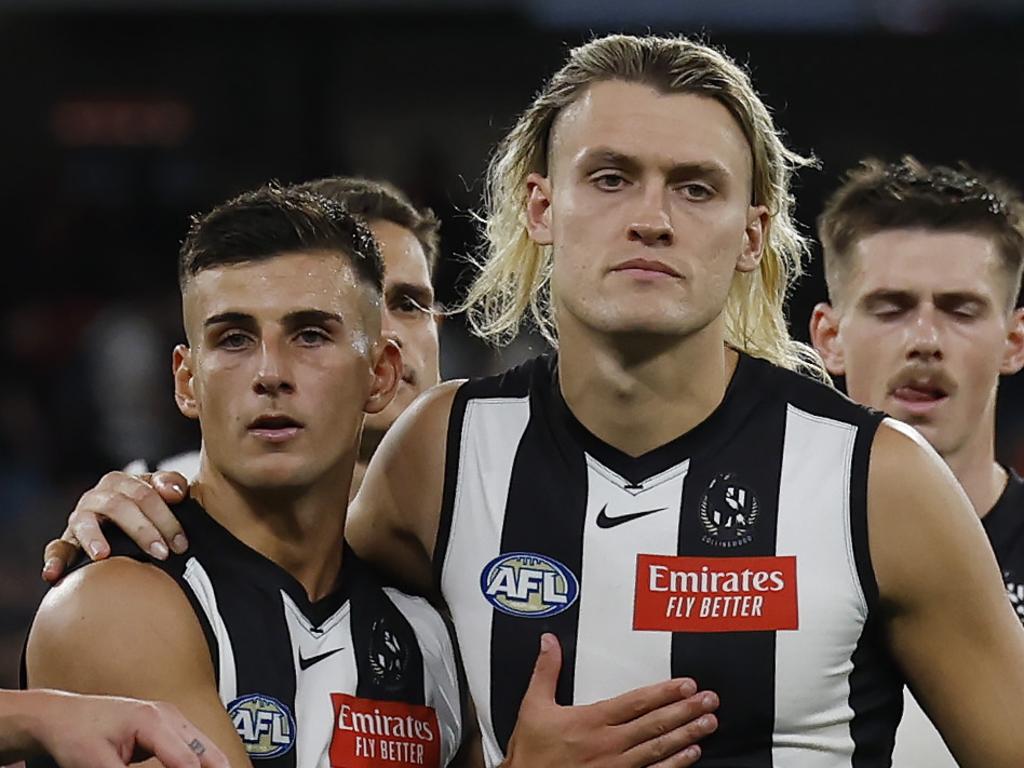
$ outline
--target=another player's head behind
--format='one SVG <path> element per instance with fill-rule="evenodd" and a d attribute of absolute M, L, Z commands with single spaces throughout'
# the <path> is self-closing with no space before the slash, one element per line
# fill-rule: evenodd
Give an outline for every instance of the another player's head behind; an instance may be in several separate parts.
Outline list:
<path fill-rule="evenodd" d="M 1019 194 L 1005 183 L 967 167 L 929 166 L 907 156 L 894 164 L 869 159 L 849 173 L 845 183 L 833 194 L 819 220 L 830 303 L 817 305 L 811 323 L 812 337 L 831 374 L 845 376 L 849 396 L 915 426 L 947 460 L 974 446 L 992 448 L 998 375 L 1016 373 L 1024 364 L 1024 310 L 1016 309 L 1024 257 L 1024 205 Z"/>
<path fill-rule="evenodd" d="M 485 220 L 488 249 L 481 273 L 467 300 L 471 324 L 480 335 L 500 342 L 513 336 L 527 316 L 553 344 L 578 328 L 614 337 L 689 337 L 711 327 L 732 346 L 792 368 L 803 365 L 821 371 L 814 351 L 790 339 L 783 313 L 787 292 L 800 272 L 807 245 L 792 221 L 791 175 L 809 161 L 786 148 L 769 112 L 743 70 L 718 50 L 684 38 L 615 36 L 601 38 L 574 49 L 499 146 L 489 169 Z"/>
<path fill-rule="evenodd" d="M 417 208 L 400 189 L 384 182 L 354 177 L 329 177 L 302 184 L 296 187 L 338 201 L 351 213 L 364 219 L 379 245 L 384 264 L 383 332 L 401 347 L 403 364 L 402 381 L 392 403 L 381 412 L 367 416 L 361 449 L 364 459 L 368 459 L 386 431 L 420 393 L 439 382 L 439 356 L 437 315 L 434 311 L 435 301 L 431 278 L 439 256 L 439 221 L 429 208 Z"/>
<path fill-rule="evenodd" d="M 183 414 L 199 420 L 205 442 L 200 480 L 223 479 L 242 492 L 275 490 L 302 493 L 315 486 L 346 498 L 364 413 L 378 413 L 390 403 L 400 375 L 400 353 L 381 336 L 382 259 L 369 229 L 336 202 L 308 192 L 271 185 L 241 195 L 196 219 L 180 251 L 179 273 L 188 346 L 179 345 L 174 354 L 176 400 Z"/>

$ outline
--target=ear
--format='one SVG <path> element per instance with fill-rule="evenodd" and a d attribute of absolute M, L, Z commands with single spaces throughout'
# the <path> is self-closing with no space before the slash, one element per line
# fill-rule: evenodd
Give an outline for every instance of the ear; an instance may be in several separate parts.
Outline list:
<path fill-rule="evenodd" d="M 839 340 L 839 313 L 830 304 L 822 302 L 816 305 L 813 311 L 810 322 L 810 335 L 813 345 L 821 356 L 829 373 L 835 376 L 845 376 L 845 363 L 842 346 Z"/>
<path fill-rule="evenodd" d="M 381 337 L 374 352 L 375 360 L 372 372 L 373 377 L 369 395 L 363 407 L 364 412 L 368 414 L 375 414 L 381 412 L 391 403 L 401 380 L 402 362 L 400 349 L 396 343 L 390 339 Z"/>
<path fill-rule="evenodd" d="M 553 241 L 551 230 L 551 186 L 550 179 L 534 172 L 527 177 L 527 189 L 528 197 L 526 207 L 526 225 L 530 238 L 539 245 L 551 245 Z"/>
<path fill-rule="evenodd" d="M 1000 369 L 1000 375 L 1012 375 L 1024 368 L 1024 307 L 1014 309 L 1011 315 L 1004 354 Z"/>
<path fill-rule="evenodd" d="M 193 389 L 193 374 L 190 348 L 183 344 L 179 344 L 173 349 L 172 362 L 172 368 L 174 380 L 175 401 L 181 413 L 190 419 L 198 419 L 199 412 Z"/>
<path fill-rule="evenodd" d="M 752 272 L 759 267 L 763 254 L 771 223 L 770 215 L 767 206 L 749 206 L 743 240 L 743 246 L 735 270 L 744 273 Z"/>

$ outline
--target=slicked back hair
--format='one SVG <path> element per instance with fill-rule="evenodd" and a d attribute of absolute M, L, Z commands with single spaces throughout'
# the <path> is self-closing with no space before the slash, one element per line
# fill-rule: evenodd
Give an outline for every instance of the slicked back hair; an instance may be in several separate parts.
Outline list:
<path fill-rule="evenodd" d="M 1024 262 L 1024 203 L 1019 192 L 1003 180 L 978 172 L 966 164 L 955 167 L 923 164 L 912 156 L 904 156 L 899 162 L 887 163 L 870 157 L 846 174 L 845 181 L 830 197 L 818 221 L 819 237 L 823 246 L 825 275 L 833 303 L 841 293 L 841 284 L 846 274 L 853 248 L 859 240 L 882 231 L 917 228 L 939 232 L 961 232 L 991 237 L 997 246 L 1012 283 L 1011 297 L 1017 299 Z"/>
<path fill-rule="evenodd" d="M 737 348 L 790 369 L 800 369 L 825 380 L 828 376 L 815 350 L 790 338 L 784 310 L 790 289 L 801 274 L 808 248 L 792 217 L 794 203 L 790 188 L 794 171 L 813 162 L 787 148 L 767 106 L 757 94 L 746 72 L 725 54 L 699 42 L 680 37 L 608 35 L 572 49 L 565 64 L 548 81 L 497 148 L 488 169 L 483 227 L 487 242 L 479 264 L 481 271 L 464 304 L 472 329 L 481 337 L 501 344 L 513 339 L 524 320 L 530 321 L 553 346 L 558 342 L 550 298 L 552 247 L 535 244 L 526 231 L 527 178 L 533 171 L 547 176 L 550 133 L 559 115 L 595 84 L 611 80 L 648 86 L 664 94 L 691 94 L 715 100 L 729 110 L 745 135 L 753 159 L 752 204 L 766 206 L 770 216 L 761 263 L 753 273 L 735 275 L 724 310 L 727 343 Z"/>
<path fill-rule="evenodd" d="M 324 251 L 337 251 L 349 259 L 357 276 L 380 294 L 383 289 L 384 265 L 378 246 L 367 226 L 335 200 L 294 187 L 285 187 L 272 183 L 252 191 L 246 192 L 216 207 L 207 214 L 193 218 L 192 225 L 179 253 L 179 284 L 183 291 L 189 280 L 201 271 L 215 267 L 266 260 L 285 253 Z"/>

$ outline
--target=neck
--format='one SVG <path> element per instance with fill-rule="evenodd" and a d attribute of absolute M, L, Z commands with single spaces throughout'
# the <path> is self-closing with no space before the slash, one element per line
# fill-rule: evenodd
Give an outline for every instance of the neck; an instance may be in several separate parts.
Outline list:
<path fill-rule="evenodd" d="M 706 419 L 721 402 L 738 360 L 738 355 L 724 345 L 723 322 L 720 317 L 707 327 L 683 339 L 663 337 L 611 337 L 593 332 L 575 323 L 559 330 L 559 371 L 561 391 L 570 409 L 579 421 L 601 440 L 632 456 L 639 456 L 689 431 Z"/>
<path fill-rule="evenodd" d="M 980 519 L 984 518 L 997 502 L 1005 487 L 1008 477 L 1006 471 L 995 461 L 994 448 L 994 412 L 982 420 L 985 426 L 974 431 L 967 442 L 954 451 L 942 456 L 963 488 Z"/>
<path fill-rule="evenodd" d="M 304 587 L 311 602 L 322 598 L 335 588 L 342 562 L 343 536 L 354 458 L 350 456 L 311 485 L 297 488 L 248 488 L 230 479 L 213 466 L 204 452 L 198 477 L 192 488 L 192 495 L 216 521 L 242 542 L 287 571 Z"/>

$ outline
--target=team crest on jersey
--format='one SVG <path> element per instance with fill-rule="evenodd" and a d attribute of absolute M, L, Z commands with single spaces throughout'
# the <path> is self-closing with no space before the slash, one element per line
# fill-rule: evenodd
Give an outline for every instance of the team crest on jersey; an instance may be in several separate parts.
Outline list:
<path fill-rule="evenodd" d="M 1003 574 L 1005 584 L 1011 605 L 1019 618 L 1024 625 L 1024 583 L 1015 578 L 1008 570 Z"/>
<path fill-rule="evenodd" d="M 288 707 L 274 697 L 256 693 L 237 698 L 228 704 L 228 713 L 250 757 L 254 759 L 268 759 L 277 757 L 286 753 L 294 746 L 296 729 L 294 717 Z"/>
<path fill-rule="evenodd" d="M 405 677 L 409 661 L 408 649 L 394 630 L 390 628 L 384 619 L 376 619 L 371 626 L 369 646 L 369 666 L 374 678 L 374 682 L 387 690 L 396 690 L 401 687 Z"/>
<path fill-rule="evenodd" d="M 579 581 L 570 569 L 555 559 L 540 554 L 524 552 L 515 552 L 499 556 L 486 565 L 481 575 L 481 587 L 484 597 L 498 610 L 510 615 L 531 618 L 539 618 L 555 615 L 569 608 L 579 596 Z"/>
<path fill-rule="evenodd" d="M 753 529 L 759 514 L 759 503 L 756 494 L 748 487 L 738 482 L 735 473 L 723 473 L 717 475 L 711 482 L 700 499 L 699 514 L 705 533 L 702 537 L 703 542 L 710 545 L 725 548 L 740 547 L 753 541 Z"/>

